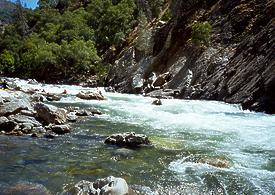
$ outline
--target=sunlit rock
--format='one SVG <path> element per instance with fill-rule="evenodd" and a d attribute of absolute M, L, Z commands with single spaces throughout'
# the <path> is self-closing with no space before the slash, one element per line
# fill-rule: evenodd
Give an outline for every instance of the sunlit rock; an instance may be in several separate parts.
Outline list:
<path fill-rule="evenodd" d="M 49 124 L 49 123 L 58 124 L 63 124 L 67 122 L 67 115 L 65 110 L 63 109 L 61 109 L 51 105 L 47 105 L 42 103 L 37 103 L 34 107 L 34 108 L 37 113 L 38 117 L 42 119 L 45 122 Z"/>
<path fill-rule="evenodd" d="M 105 100 L 105 97 L 100 93 L 102 92 L 79 92 L 76 96 L 81 99 L 90 100 Z"/>
<path fill-rule="evenodd" d="M 147 136 L 142 134 L 136 134 L 132 132 L 133 133 L 112 134 L 114 135 L 109 136 L 105 141 L 106 144 L 110 144 L 119 146 L 124 147 L 122 146 L 129 147 L 133 148 L 138 147 L 142 145 L 150 145 L 150 142 Z"/>
<path fill-rule="evenodd" d="M 87 194 L 92 195 L 100 195 L 98 194 L 107 195 L 135 195 L 135 194 L 128 186 L 127 182 L 122 178 L 118 178 L 111 176 L 108 177 L 103 179 L 99 179 L 94 182 L 85 181 L 81 181 L 75 185 L 72 189 L 68 190 L 69 193 L 75 195 L 83 195 Z"/>

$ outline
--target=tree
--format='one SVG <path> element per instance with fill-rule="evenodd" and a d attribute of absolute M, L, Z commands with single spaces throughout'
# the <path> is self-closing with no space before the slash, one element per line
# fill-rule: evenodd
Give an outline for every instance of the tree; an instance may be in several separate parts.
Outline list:
<path fill-rule="evenodd" d="M 3 72 L 7 74 L 14 72 L 15 68 L 14 66 L 15 60 L 13 55 L 11 51 L 5 50 L 0 54 L 0 72 L 3 73 Z"/>

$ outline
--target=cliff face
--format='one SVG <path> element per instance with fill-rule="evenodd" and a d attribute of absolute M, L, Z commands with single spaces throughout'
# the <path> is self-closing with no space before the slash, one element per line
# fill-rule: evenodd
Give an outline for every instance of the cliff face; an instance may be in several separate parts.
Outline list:
<path fill-rule="evenodd" d="M 148 43 L 145 48 L 140 49 L 137 45 L 127 47 L 119 56 L 109 73 L 108 80 L 108 85 L 114 85 L 119 92 L 134 93 L 146 92 L 152 96 L 164 96 L 171 95 L 180 98 L 215 100 L 224 101 L 230 103 L 241 103 L 244 109 L 248 109 L 270 113 L 275 113 L 275 16 L 275 4 L 273 0 L 210 0 L 203 3 L 199 0 L 172 0 L 171 5 L 173 19 L 167 23 L 161 23 L 155 24 L 147 29 L 147 33 Z M 206 48 L 195 46 L 190 43 L 192 31 L 192 25 L 195 21 L 207 21 L 211 24 L 213 29 L 210 46 Z M 160 86 L 153 89 L 148 87 L 151 83 L 152 75 L 159 75 L 169 72 L 169 78 L 164 79 L 166 83 L 161 82 Z"/>

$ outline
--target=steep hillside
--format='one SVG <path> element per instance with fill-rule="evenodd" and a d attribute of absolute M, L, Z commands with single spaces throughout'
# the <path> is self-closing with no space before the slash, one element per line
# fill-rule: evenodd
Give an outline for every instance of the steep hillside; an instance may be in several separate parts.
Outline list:
<path fill-rule="evenodd" d="M 119 92 L 136 93 L 145 93 L 151 96 L 167 98 L 171 96 L 179 98 L 215 100 L 219 100 L 231 103 L 241 103 L 244 109 L 248 109 L 270 113 L 275 113 L 275 24 L 275 4 L 273 0 L 214 0 L 202 2 L 198 0 L 172 0 L 170 6 L 173 18 L 166 24 L 160 22 L 147 28 L 147 46 L 140 49 L 139 44 L 140 39 L 131 44 L 118 56 L 108 76 L 107 85 L 113 85 Z M 194 24 L 208 21 L 212 27 L 211 42 L 209 46 L 196 45 L 191 42 Z M 157 75 L 161 76 L 156 80 Z"/>

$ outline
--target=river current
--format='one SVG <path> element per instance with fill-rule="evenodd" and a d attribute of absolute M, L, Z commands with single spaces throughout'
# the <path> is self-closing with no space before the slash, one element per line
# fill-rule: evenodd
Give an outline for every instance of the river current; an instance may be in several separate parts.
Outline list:
<path fill-rule="evenodd" d="M 22 87 L 44 89 L 48 92 L 61 93 L 65 88 L 68 92 L 68 96 L 53 104 L 60 107 L 69 106 L 77 106 L 83 108 L 93 107 L 103 111 L 103 115 L 87 118 L 80 123 L 72 124 L 73 132 L 53 139 L 22 137 L 12 137 L 0 135 L 0 189 L 18 182 L 29 182 L 42 184 L 53 194 L 58 194 L 74 185 L 81 180 L 93 180 L 111 175 L 124 178 L 130 186 L 140 194 L 275 194 L 275 116 L 262 113 L 257 113 L 241 110 L 240 106 L 211 101 L 175 100 L 162 100 L 163 106 L 152 106 L 152 98 L 135 95 L 112 93 L 102 92 L 108 99 L 104 101 L 82 100 L 74 96 L 81 90 L 96 90 L 74 86 L 28 85 L 22 82 Z M 123 132 L 135 132 L 147 135 L 152 142 L 153 146 L 133 150 L 104 145 L 104 139 L 110 134 Z M 205 159 L 223 159 L 230 163 L 230 167 L 222 168 L 205 163 Z"/>

